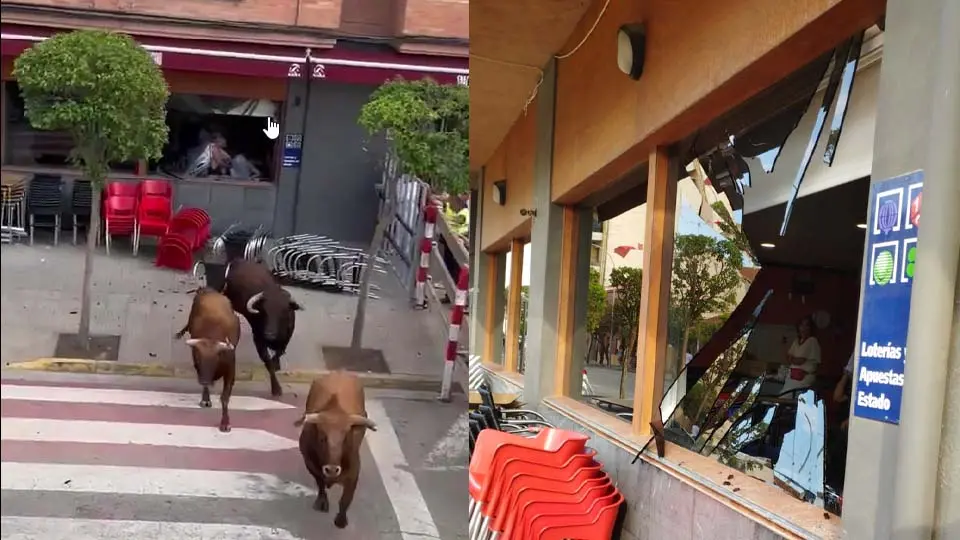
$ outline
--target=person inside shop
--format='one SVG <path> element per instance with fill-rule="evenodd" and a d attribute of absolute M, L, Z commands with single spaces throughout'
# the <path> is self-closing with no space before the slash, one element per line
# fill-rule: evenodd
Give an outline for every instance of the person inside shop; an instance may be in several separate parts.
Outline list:
<path fill-rule="evenodd" d="M 805 316 L 799 320 L 796 326 L 797 336 L 788 350 L 787 355 L 788 372 L 783 386 L 780 395 L 784 397 L 791 397 L 792 391 L 810 388 L 814 385 L 818 368 L 821 361 L 821 350 L 819 342 L 815 334 L 815 326 L 811 317 Z"/>
<path fill-rule="evenodd" d="M 848 402 L 852 393 L 852 383 L 855 364 L 855 350 L 851 355 L 840 379 L 834 389 L 832 397 L 837 406 L 836 416 L 827 431 L 827 457 L 825 465 L 825 482 L 839 493 L 843 492 L 848 439 L 848 428 L 850 408 Z"/>
<path fill-rule="evenodd" d="M 844 403 L 849 399 L 852 394 L 852 377 L 854 369 L 855 357 L 855 352 L 851 354 L 840 379 L 834 389 L 833 394 L 834 401 L 838 404 Z M 846 430 L 848 423 L 849 408 L 841 408 L 844 418 L 840 426 L 844 430 Z"/>

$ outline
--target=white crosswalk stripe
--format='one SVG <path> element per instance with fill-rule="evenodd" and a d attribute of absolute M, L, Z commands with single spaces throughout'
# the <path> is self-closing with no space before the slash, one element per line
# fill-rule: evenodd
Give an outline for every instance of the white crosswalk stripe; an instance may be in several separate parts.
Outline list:
<path fill-rule="evenodd" d="M 207 540 L 309 540 L 334 536 L 333 514 L 317 515 L 311 508 L 316 486 L 306 472 L 298 451 L 297 430 L 291 425 L 298 413 L 293 405 L 257 397 L 236 395 L 231 401 L 232 431 L 225 433 L 218 431 L 219 408 L 199 409 L 197 394 L 70 386 L 37 386 L 3 383 L 0 387 L 3 405 L 0 434 L 4 447 L 0 472 L 4 501 L 0 540 L 129 540 L 168 540 L 179 537 Z M 436 526 L 402 452 L 400 443 L 383 403 L 368 398 L 368 413 L 379 427 L 364 440 L 376 467 L 361 467 L 361 483 L 345 538 L 390 538 L 404 540 L 439 538 Z M 382 511 L 393 506 L 392 526 L 361 518 L 360 512 Z M 375 491 L 391 505 L 360 500 Z M 177 508 L 176 512 L 157 509 L 156 500 Z M 331 510 L 335 511 L 339 489 L 330 493 Z M 228 508 L 209 517 L 202 508 Z M 53 501 L 29 507 L 29 500 Z M 138 510 L 114 512 L 118 505 Z M 278 517 L 275 508 L 288 508 Z"/>
<path fill-rule="evenodd" d="M 0 536 L 5 540 L 98 540 L 161 539 L 234 540 L 301 540 L 284 529 L 258 526 L 204 523 L 170 522 L 119 520 L 103 520 L 68 518 L 30 517 L 12 517 L 4 516 L 0 522 Z"/>

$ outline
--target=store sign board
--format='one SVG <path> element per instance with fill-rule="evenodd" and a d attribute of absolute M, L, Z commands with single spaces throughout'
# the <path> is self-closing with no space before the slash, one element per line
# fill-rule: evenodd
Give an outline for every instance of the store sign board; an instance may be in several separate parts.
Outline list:
<path fill-rule="evenodd" d="M 284 135 L 284 145 L 282 163 L 282 168 L 299 168 L 301 164 L 302 152 L 302 134 L 296 133 L 289 133 Z"/>
<path fill-rule="evenodd" d="M 872 184 L 867 226 L 866 261 L 861 315 L 861 334 L 857 352 L 859 357 L 853 395 L 855 416 L 894 424 L 899 424 L 907 349 L 906 345 L 914 271 L 917 263 L 917 238 L 920 222 L 923 180 L 923 171 L 918 171 Z"/>

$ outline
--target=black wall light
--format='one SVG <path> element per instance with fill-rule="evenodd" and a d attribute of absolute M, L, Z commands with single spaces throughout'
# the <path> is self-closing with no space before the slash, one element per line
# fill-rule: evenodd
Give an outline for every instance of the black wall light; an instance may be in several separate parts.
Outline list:
<path fill-rule="evenodd" d="M 498 181 L 495 181 L 492 186 L 492 196 L 495 203 L 502 206 L 506 204 L 506 180 L 502 180 Z"/>
<path fill-rule="evenodd" d="M 644 65 L 646 42 L 646 33 L 644 25 L 637 23 L 620 26 L 618 31 L 617 42 L 617 61 L 619 69 L 633 80 L 637 80 L 641 77 Z"/>

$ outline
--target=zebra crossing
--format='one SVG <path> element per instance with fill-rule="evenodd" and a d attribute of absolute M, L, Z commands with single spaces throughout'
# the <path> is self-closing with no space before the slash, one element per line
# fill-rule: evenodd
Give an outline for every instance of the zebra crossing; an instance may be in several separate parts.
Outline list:
<path fill-rule="evenodd" d="M 64 539 L 79 540 L 135 538 L 144 539 L 195 538 L 205 540 L 308 540 L 324 538 L 438 538 L 435 525 L 414 479 L 409 473 L 385 407 L 374 399 L 368 403 L 368 412 L 381 429 L 368 434 L 363 452 L 360 485 L 349 514 L 351 524 L 344 530 L 335 529 L 332 516 L 311 510 L 316 485 L 303 468 L 297 445 L 298 429 L 292 425 L 300 410 L 293 404 L 252 396 L 234 396 L 230 402 L 233 431 L 223 434 L 217 429 L 218 409 L 199 409 L 196 394 L 114 388 L 99 385 L 47 384 L 4 380 L 0 387 L 2 402 L 2 459 L 0 466 L 2 509 L 0 536 L 3 540 Z M 334 508 L 340 494 L 335 490 L 331 497 Z"/>

